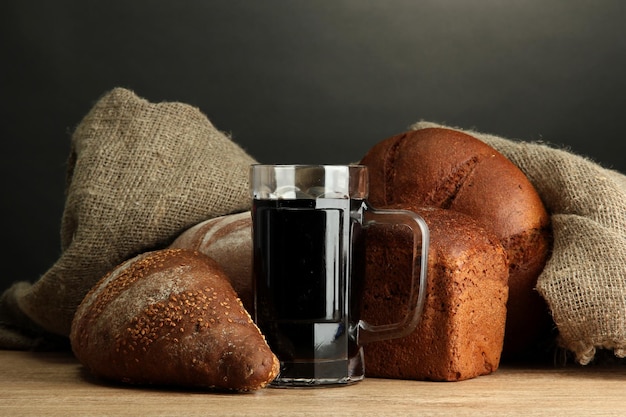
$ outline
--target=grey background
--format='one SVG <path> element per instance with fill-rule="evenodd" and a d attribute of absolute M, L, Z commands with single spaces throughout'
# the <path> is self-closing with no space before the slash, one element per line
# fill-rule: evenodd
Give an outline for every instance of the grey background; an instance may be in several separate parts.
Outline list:
<path fill-rule="evenodd" d="M 3 0 L 0 6 L 1 62 L 0 69 L 3 201 L 1 211 L 3 238 L 1 288 L 17 280 L 35 281 L 60 256 L 59 232 L 64 200 L 65 167 L 71 132 L 102 94 L 121 85 L 152 101 L 181 101 L 199 107 L 219 129 L 230 133 L 235 141 L 261 162 L 345 163 L 358 160 L 378 141 L 405 130 L 414 121 L 425 119 L 525 140 L 543 140 L 595 159 L 604 165 L 626 172 L 622 127 L 626 98 L 626 37 L 624 29 L 626 2 L 615 0 L 473 0 L 338 0 L 330 1 L 264 0 L 186 0 L 106 0 Z"/>

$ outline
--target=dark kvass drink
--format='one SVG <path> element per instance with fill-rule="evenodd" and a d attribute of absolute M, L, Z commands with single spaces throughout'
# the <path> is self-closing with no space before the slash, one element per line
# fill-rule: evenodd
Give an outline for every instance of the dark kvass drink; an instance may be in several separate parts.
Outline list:
<path fill-rule="evenodd" d="M 357 320 L 361 287 L 364 274 L 364 261 L 352 262 L 353 258 L 363 260 L 364 241 L 358 217 L 362 215 L 363 200 L 332 198 L 303 198 L 295 199 L 253 200 L 252 216 L 254 235 L 253 244 L 256 305 L 256 323 L 268 339 L 268 343 L 281 362 L 280 378 L 287 381 L 292 374 L 294 379 L 302 380 L 304 375 L 309 375 L 312 380 L 335 380 L 343 378 L 351 372 L 362 375 L 362 369 L 348 369 L 355 363 L 362 368 L 362 360 L 353 360 L 362 354 L 356 342 Z"/>

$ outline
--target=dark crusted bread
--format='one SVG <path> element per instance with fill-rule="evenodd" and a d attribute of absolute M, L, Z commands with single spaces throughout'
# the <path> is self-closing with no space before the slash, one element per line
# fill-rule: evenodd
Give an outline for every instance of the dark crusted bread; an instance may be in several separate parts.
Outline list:
<path fill-rule="evenodd" d="M 368 344 L 364 347 L 366 375 L 374 377 L 445 381 L 457 381 L 491 373 L 498 368 L 503 344 L 506 316 L 508 269 L 507 256 L 497 237 L 468 216 L 458 212 L 434 208 L 423 209 L 407 206 L 395 207 L 413 210 L 424 218 L 430 229 L 430 249 L 428 259 L 428 290 L 423 314 L 416 330 L 406 337 Z M 367 262 L 362 312 L 363 319 L 373 324 L 397 323 L 407 311 L 407 296 L 411 279 L 412 237 L 406 229 L 398 226 L 376 225 L 368 228 L 366 256 Z"/>
<path fill-rule="evenodd" d="M 216 261 L 196 251 L 177 249 L 166 249 L 142 254 L 121 264 L 97 283 L 80 304 L 72 324 L 70 338 L 74 354 L 89 371 L 98 377 L 133 384 L 169 385 L 242 391 L 254 390 L 265 386 L 277 375 L 279 363 L 245 309 Z"/>
<path fill-rule="evenodd" d="M 551 330 L 552 322 L 546 304 L 535 290 L 536 281 L 549 255 L 551 244 L 551 234 L 548 214 L 537 192 L 521 170 L 493 148 L 468 134 L 445 128 L 429 128 L 406 132 L 379 142 L 365 156 L 361 162 L 368 167 L 370 178 L 370 202 L 375 206 L 403 204 L 419 207 L 432 206 L 456 211 L 469 215 L 484 227 L 493 231 L 507 252 L 509 260 L 509 298 L 504 351 L 505 356 L 513 357 L 520 356 L 533 348 Z"/>

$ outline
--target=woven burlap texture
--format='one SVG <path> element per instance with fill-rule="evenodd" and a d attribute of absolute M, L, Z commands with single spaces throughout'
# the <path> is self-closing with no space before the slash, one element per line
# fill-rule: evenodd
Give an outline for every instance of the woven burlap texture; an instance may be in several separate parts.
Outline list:
<path fill-rule="evenodd" d="M 42 342 L 41 331 L 67 337 L 76 308 L 87 292 L 104 274 L 123 261 L 141 252 L 166 246 L 185 229 L 206 219 L 249 209 L 248 184 L 248 168 L 255 160 L 214 126 L 196 107 L 176 102 L 151 103 L 124 88 L 115 88 L 100 98 L 72 134 L 65 207 L 61 223 L 61 255 L 57 262 L 34 284 L 24 281 L 15 284 L 5 292 L 0 300 L 0 348 L 32 348 Z"/>
<path fill-rule="evenodd" d="M 554 238 L 553 252 L 537 282 L 537 289 L 547 302 L 558 329 L 558 342 L 561 347 L 574 353 L 577 363 L 587 364 L 594 358 L 597 349 L 613 350 L 616 356 L 622 358 L 626 356 L 626 176 L 614 170 L 607 169 L 588 159 L 547 144 L 516 141 L 488 134 L 456 128 L 485 142 L 506 156 L 524 172 L 537 190 L 550 214 Z M 415 130 L 430 127 L 440 127 L 455 128 L 425 121 L 421 121 L 410 127 Z"/>

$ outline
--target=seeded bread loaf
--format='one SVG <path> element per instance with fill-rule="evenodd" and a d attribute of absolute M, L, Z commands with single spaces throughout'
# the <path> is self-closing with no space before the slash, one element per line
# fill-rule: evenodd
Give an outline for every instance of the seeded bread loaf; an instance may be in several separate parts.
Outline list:
<path fill-rule="evenodd" d="M 419 208 L 408 206 L 394 206 L 415 211 L 424 218 L 430 229 L 430 249 L 428 259 L 428 281 L 427 296 L 422 317 L 416 329 L 407 337 L 368 344 L 364 347 L 366 375 L 373 377 L 444 381 L 459 381 L 491 373 L 499 367 L 504 337 L 508 291 L 508 269 L 507 256 L 497 237 L 482 227 L 473 219 L 462 213 L 435 208 Z M 411 234 L 405 229 L 397 226 L 375 225 L 368 230 L 366 256 L 366 279 L 362 309 L 363 319 L 373 324 L 397 323 L 407 311 L 406 300 L 409 290 L 412 253 Z"/>
<path fill-rule="evenodd" d="M 553 325 L 546 304 L 534 288 L 548 257 L 551 245 L 551 234 L 548 214 L 537 192 L 520 169 L 490 146 L 468 134 L 446 128 L 428 128 L 403 133 L 380 142 L 370 149 L 361 162 L 368 167 L 370 178 L 370 202 L 375 206 L 402 204 L 418 207 L 431 206 L 461 212 L 473 218 L 496 235 L 507 252 L 509 263 L 509 296 L 504 353 L 506 357 L 516 359 L 528 355 L 549 333 Z"/>
<path fill-rule="evenodd" d="M 121 264 L 97 283 L 87 295 L 78 308 L 72 324 L 70 338 L 74 354 L 89 371 L 98 377 L 131 384 L 168 385 L 241 391 L 254 390 L 265 386 L 277 375 L 279 363 L 245 309 L 216 261 L 196 251 L 177 249 L 167 249 L 142 254 Z"/>

